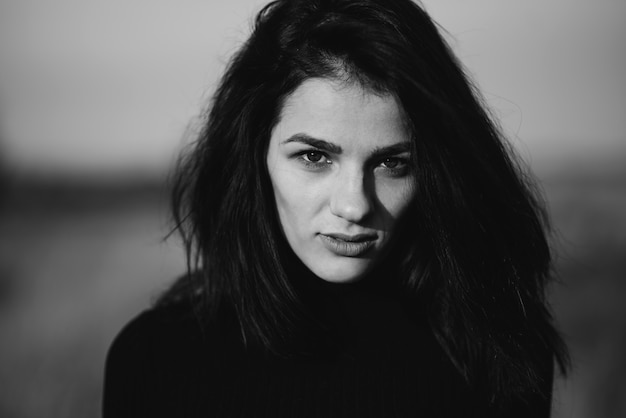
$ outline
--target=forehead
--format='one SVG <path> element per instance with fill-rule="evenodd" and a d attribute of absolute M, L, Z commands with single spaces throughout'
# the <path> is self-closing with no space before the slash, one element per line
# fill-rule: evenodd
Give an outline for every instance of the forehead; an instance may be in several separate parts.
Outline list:
<path fill-rule="evenodd" d="M 364 145 L 368 141 L 380 146 L 409 140 L 403 113 L 395 98 L 389 94 L 377 94 L 354 83 L 348 83 L 329 79 L 313 78 L 304 81 L 285 101 L 272 137 L 284 138 L 299 133 L 303 133 L 333 142 L 356 141 Z"/>

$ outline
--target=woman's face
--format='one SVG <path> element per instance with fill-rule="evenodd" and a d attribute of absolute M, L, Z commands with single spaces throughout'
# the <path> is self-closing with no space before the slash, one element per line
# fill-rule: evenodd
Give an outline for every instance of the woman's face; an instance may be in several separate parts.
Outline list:
<path fill-rule="evenodd" d="M 286 99 L 280 118 L 271 135 L 267 157 L 267 166 L 273 187 L 278 213 L 284 234 L 293 251 L 312 272 L 323 280 L 340 283 L 356 281 L 367 272 L 388 241 L 394 224 L 413 196 L 413 171 L 410 166 L 410 137 L 395 99 L 391 96 L 374 94 L 355 84 L 316 78 L 306 80 Z"/>

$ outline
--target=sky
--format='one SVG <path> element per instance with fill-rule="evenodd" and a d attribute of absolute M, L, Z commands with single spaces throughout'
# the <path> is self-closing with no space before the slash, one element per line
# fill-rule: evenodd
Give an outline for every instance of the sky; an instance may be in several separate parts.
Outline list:
<path fill-rule="evenodd" d="M 30 173 L 68 173 L 74 175 L 111 175 L 158 174 L 166 170 L 182 147 L 189 142 L 228 59 L 250 32 L 251 18 L 265 2 L 257 0 L 0 0 L 0 153 L 5 164 L 18 171 Z M 484 96 L 489 108 L 523 158 L 536 166 L 545 166 L 572 159 L 595 158 L 626 154 L 626 1 L 615 0 L 423 0 L 424 7 L 445 30 L 445 36 Z"/>

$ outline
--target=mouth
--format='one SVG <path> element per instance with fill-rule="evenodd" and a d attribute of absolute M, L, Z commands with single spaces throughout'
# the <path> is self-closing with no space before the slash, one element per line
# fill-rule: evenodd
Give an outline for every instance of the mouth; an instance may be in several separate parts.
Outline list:
<path fill-rule="evenodd" d="M 349 257 L 358 257 L 363 255 L 371 249 L 375 244 L 378 237 L 376 234 L 365 234 L 349 235 L 334 233 L 330 233 L 328 234 L 320 234 L 321 240 L 326 249 L 337 255 Z"/>

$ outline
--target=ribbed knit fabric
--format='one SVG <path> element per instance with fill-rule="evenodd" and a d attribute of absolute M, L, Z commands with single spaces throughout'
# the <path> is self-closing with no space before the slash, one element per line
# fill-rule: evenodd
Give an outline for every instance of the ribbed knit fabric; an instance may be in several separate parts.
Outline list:
<path fill-rule="evenodd" d="M 105 418 L 146 417 L 488 417 L 484 400 L 466 384 L 437 343 L 427 323 L 398 295 L 389 288 L 381 289 L 371 284 L 341 285 L 326 283 L 298 268 L 292 268 L 290 274 L 297 275 L 298 288 L 312 312 L 329 325 L 334 342 L 319 354 L 298 355 L 287 358 L 264 354 L 260 349 L 243 347 L 237 324 L 203 332 L 189 305 L 182 303 L 156 308 L 142 313 L 123 329 L 112 345 L 107 359 L 103 410 Z M 539 407 L 542 416 L 549 415 L 549 403 Z"/>

